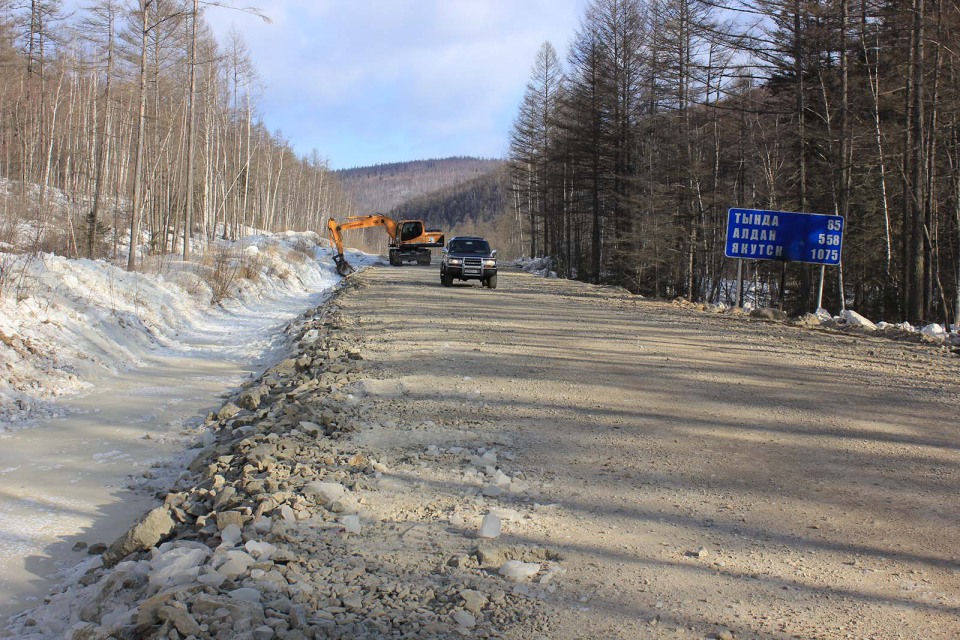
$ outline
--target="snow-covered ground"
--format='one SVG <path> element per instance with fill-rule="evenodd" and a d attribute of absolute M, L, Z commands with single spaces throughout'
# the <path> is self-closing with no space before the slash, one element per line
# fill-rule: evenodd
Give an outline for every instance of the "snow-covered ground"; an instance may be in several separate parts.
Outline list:
<path fill-rule="evenodd" d="M 283 325 L 321 302 L 338 281 L 330 251 L 314 233 L 251 235 L 216 252 L 231 297 L 213 305 L 216 264 L 169 263 L 148 273 L 130 273 L 105 262 L 67 259 L 51 255 L 33 259 L 0 253 L 6 276 L 0 301 L 0 499 L 0 616 L 24 607 L 49 589 L 46 576 L 87 556 L 71 548 L 76 541 L 110 543 L 150 506 L 150 487 L 163 488 L 191 457 L 188 447 L 202 437 L 202 414 L 247 376 L 262 369 L 284 343 Z M 348 258 L 355 267 L 369 264 L 377 258 L 353 252 Z"/>
<path fill-rule="evenodd" d="M 221 255 L 233 255 L 235 264 L 221 264 L 221 279 L 228 278 L 243 256 L 245 268 L 233 273 L 232 295 L 219 304 L 211 305 L 214 265 L 171 262 L 146 273 L 129 272 L 103 261 L 74 260 L 52 255 L 31 258 L 0 253 L 0 382 L 0 433 L 28 419 L 43 419 L 62 411 L 57 399 L 89 388 L 93 378 L 142 366 L 145 355 L 159 348 L 210 353 L 243 359 L 262 352 L 274 336 L 262 333 L 263 323 L 275 323 L 300 311 L 316 296 L 329 289 L 337 280 L 329 249 L 321 248 L 316 233 L 291 233 L 249 236 L 225 248 Z M 190 346 L 199 338 L 201 347 Z M 357 257 L 361 264 L 370 257 Z"/>

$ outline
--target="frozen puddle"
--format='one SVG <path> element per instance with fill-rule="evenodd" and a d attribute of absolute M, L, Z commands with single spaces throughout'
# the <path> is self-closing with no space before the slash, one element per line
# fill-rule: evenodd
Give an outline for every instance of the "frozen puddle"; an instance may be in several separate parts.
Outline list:
<path fill-rule="evenodd" d="M 85 550 L 73 551 L 77 542 L 110 544 L 156 502 L 154 492 L 169 486 L 196 452 L 188 447 L 198 441 L 205 413 L 220 408 L 224 395 L 273 358 L 284 323 L 323 300 L 323 293 L 285 300 L 266 313 L 235 315 L 219 326 L 208 326 L 183 338 L 176 351 L 163 349 L 142 358 L 147 364 L 113 378 L 99 379 L 93 392 L 62 402 L 68 415 L 30 424 L 11 433 L 0 433 L 0 630 L 10 615 L 38 604 L 54 584 L 56 572 L 90 558 Z"/>

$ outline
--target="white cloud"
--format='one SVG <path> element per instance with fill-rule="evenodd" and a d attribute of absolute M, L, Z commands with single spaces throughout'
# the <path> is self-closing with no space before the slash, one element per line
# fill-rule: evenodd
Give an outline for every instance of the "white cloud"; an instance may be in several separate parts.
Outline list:
<path fill-rule="evenodd" d="M 275 22 L 265 26 L 256 18 L 223 9 L 209 8 L 207 18 L 221 38 L 234 22 L 249 44 L 255 65 L 268 87 L 262 106 L 270 127 L 281 128 L 300 153 L 315 147 L 337 167 L 450 154 L 500 155 L 505 151 L 507 135 L 537 50 L 545 39 L 564 52 L 588 0 L 321 0 L 275 0 L 258 5 Z"/>

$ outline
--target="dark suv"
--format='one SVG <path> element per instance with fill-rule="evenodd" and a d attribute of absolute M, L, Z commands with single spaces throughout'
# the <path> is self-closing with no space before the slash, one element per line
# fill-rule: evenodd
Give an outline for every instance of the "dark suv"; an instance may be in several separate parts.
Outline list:
<path fill-rule="evenodd" d="M 450 239 L 444 251 L 441 267 L 441 284 L 446 287 L 451 286 L 454 279 L 465 281 L 473 279 L 480 280 L 483 285 L 495 290 L 497 283 L 496 251 L 491 249 L 489 244 L 485 239 L 478 237 L 461 236 Z"/>

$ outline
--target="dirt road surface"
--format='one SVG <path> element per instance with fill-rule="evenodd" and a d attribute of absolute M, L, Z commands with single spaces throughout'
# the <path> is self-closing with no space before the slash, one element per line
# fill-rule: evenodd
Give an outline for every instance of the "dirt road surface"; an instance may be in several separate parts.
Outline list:
<path fill-rule="evenodd" d="M 380 516 L 411 523 L 396 554 L 433 554 L 439 562 L 476 542 L 462 539 L 491 508 L 499 507 L 503 531 L 498 548 L 540 549 L 541 574 L 514 590 L 530 600 L 531 619 L 506 636 L 536 638 L 807 638 L 946 639 L 960 636 L 960 358 L 936 347 L 704 313 L 632 297 L 619 290 L 503 272 L 495 292 L 467 282 L 442 289 L 436 268 L 375 268 L 353 276 L 353 289 L 339 299 L 345 316 L 352 318 L 370 380 L 358 392 L 383 428 L 362 430 L 356 440 L 392 462 L 398 489 L 379 503 Z M 507 480 L 494 490 L 474 452 L 489 449 Z M 474 453 L 474 466 L 464 467 L 461 446 Z"/>

